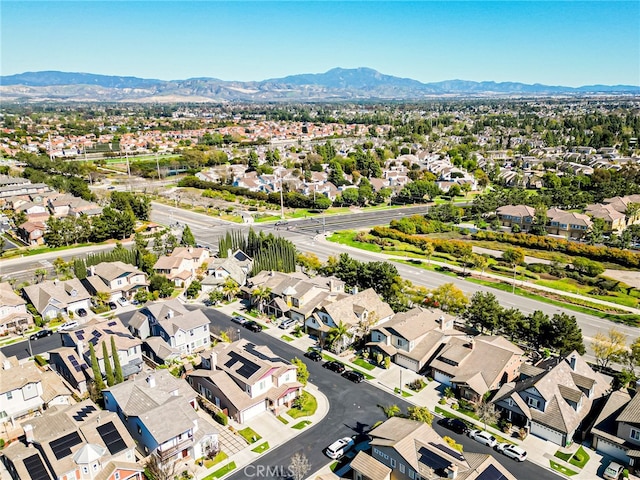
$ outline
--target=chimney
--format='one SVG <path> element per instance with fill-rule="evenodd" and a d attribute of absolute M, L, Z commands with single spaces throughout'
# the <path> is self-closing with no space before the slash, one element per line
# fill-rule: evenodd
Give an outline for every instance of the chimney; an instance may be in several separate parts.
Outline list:
<path fill-rule="evenodd" d="M 457 478 L 458 472 L 458 468 L 460 468 L 456 465 L 452 464 L 447 467 L 446 471 L 447 477 L 445 477 L 449 479 L 453 479 Z"/>
<path fill-rule="evenodd" d="M 84 347 L 83 342 L 82 340 L 78 340 L 76 344 L 76 348 L 78 357 L 79 357 L 79 361 L 83 359 L 83 351 Z"/>
<path fill-rule="evenodd" d="M 335 284 L 333 279 L 330 279 L 329 282 L 329 290 L 330 292 L 334 292 L 335 290 Z"/>
<path fill-rule="evenodd" d="M 227 258 L 231 258 L 232 256 L 232 249 L 228 248 L 230 249 L 227 249 Z"/>
<path fill-rule="evenodd" d="M 149 374 L 151 375 L 147 376 L 146 381 L 148 385 L 150 388 L 154 388 L 156 385 L 156 383 L 155 378 L 153 374 Z"/>
<path fill-rule="evenodd" d="M 441 331 L 444 331 L 445 329 L 444 325 L 445 323 L 445 319 L 444 315 L 441 315 L 438 319 L 438 324 L 439 322 Z"/>
<path fill-rule="evenodd" d="M 357 286 L 354 286 L 352 289 L 352 293 L 353 295 L 357 295 L 359 291 Z"/>
<path fill-rule="evenodd" d="M 210 359 L 209 357 L 210 365 L 210 370 L 216 370 L 217 366 L 217 352 L 213 351 L 210 354 Z"/>
<path fill-rule="evenodd" d="M 193 247 L 191 246 L 189 246 L 187 250 L 188 252 L 189 253 L 193 253 Z"/>
<path fill-rule="evenodd" d="M 173 310 L 172 309 L 168 309 L 166 316 L 167 320 L 169 318 L 173 318 L 174 314 Z"/>
<path fill-rule="evenodd" d="M 572 370 L 575 371 L 576 369 L 577 358 L 575 354 L 572 354 L 569 360 L 570 365 Z"/>
<path fill-rule="evenodd" d="M 56 277 L 53 281 L 54 285 L 58 285 L 59 281 Z"/>
<path fill-rule="evenodd" d="M 23 428 L 26 440 L 30 444 L 34 442 L 33 426 L 31 424 L 27 424 L 23 426 Z"/>
<path fill-rule="evenodd" d="M 3 370 L 9 370 L 11 367 L 11 362 L 5 357 L 2 363 L 2 366 Z"/>
<path fill-rule="evenodd" d="M 474 342 L 475 344 L 473 337 L 469 342 L 468 346 L 472 351 L 474 348 Z"/>
<path fill-rule="evenodd" d="M 94 276 L 95 274 L 95 266 L 93 265 L 89 267 L 89 270 L 90 276 Z"/>

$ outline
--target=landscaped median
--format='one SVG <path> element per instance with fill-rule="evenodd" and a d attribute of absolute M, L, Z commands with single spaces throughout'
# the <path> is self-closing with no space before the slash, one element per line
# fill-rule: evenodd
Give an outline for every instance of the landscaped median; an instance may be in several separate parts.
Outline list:
<path fill-rule="evenodd" d="M 591 458 L 581 445 L 575 452 L 564 452 L 560 449 L 556 451 L 553 458 L 549 460 L 551 468 L 567 476 L 578 475 Z"/>

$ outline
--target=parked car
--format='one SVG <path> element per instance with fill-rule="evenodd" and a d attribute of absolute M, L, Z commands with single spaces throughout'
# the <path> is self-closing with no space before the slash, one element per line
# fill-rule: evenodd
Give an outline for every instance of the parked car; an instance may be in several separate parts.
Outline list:
<path fill-rule="evenodd" d="M 42 338 L 49 336 L 53 334 L 53 331 L 48 329 L 43 329 L 30 335 L 29 339 L 33 341 Z"/>
<path fill-rule="evenodd" d="M 117 304 L 113 302 L 109 302 L 109 304 L 108 305 L 111 310 L 113 310 L 117 309 Z"/>
<path fill-rule="evenodd" d="M 623 466 L 616 462 L 612 461 L 605 469 L 603 473 L 603 478 L 609 480 L 619 480 L 624 469 Z"/>
<path fill-rule="evenodd" d="M 124 307 L 125 306 L 129 305 L 129 301 L 125 298 L 123 297 L 121 297 L 117 299 L 117 301 L 120 305 Z"/>
<path fill-rule="evenodd" d="M 456 433 L 461 434 L 467 434 L 470 430 L 468 425 L 463 421 L 459 419 L 455 418 L 443 418 L 437 423 L 444 427 Z"/>
<path fill-rule="evenodd" d="M 326 448 L 326 453 L 328 457 L 332 459 L 336 459 L 340 458 L 351 449 L 354 445 L 354 440 L 350 437 L 344 437 L 336 441 Z"/>
<path fill-rule="evenodd" d="M 79 326 L 79 323 L 76 321 L 68 321 L 59 326 L 58 330 L 60 331 L 64 331 L 73 329 Z"/>
<path fill-rule="evenodd" d="M 315 362 L 319 362 L 323 359 L 322 355 L 317 351 L 315 350 L 311 350 L 306 352 L 305 352 L 304 356 Z"/>
<path fill-rule="evenodd" d="M 469 433 L 469 437 L 480 443 L 488 446 L 493 448 L 497 443 L 496 438 L 489 433 L 485 431 L 475 430 L 471 430 Z"/>
<path fill-rule="evenodd" d="M 291 318 L 286 318 L 282 320 L 279 325 L 279 328 L 283 329 L 287 329 L 293 326 L 296 322 L 296 320 Z"/>
<path fill-rule="evenodd" d="M 525 461 L 527 457 L 527 452 L 523 449 L 515 445 L 508 443 L 499 443 L 495 446 L 495 450 L 502 453 L 506 456 L 521 462 Z"/>
<path fill-rule="evenodd" d="M 87 310 L 83 308 L 81 308 L 76 311 L 76 312 L 79 317 L 83 317 L 87 316 Z"/>
<path fill-rule="evenodd" d="M 345 370 L 345 366 L 341 363 L 337 361 L 329 361 L 324 364 L 323 363 L 323 367 L 335 372 L 338 373 L 342 374 Z"/>
<path fill-rule="evenodd" d="M 342 374 L 343 377 L 355 383 L 361 383 L 365 378 L 363 374 L 357 371 L 352 370 L 348 370 L 343 373 Z"/>
<path fill-rule="evenodd" d="M 231 321 L 240 325 L 244 325 L 248 320 L 247 319 L 243 317 L 238 315 L 235 315 L 231 317 Z"/>
<path fill-rule="evenodd" d="M 243 327 L 253 332 L 260 332 L 262 331 L 262 327 L 256 322 L 251 320 L 252 321 L 248 321 L 243 324 Z"/>

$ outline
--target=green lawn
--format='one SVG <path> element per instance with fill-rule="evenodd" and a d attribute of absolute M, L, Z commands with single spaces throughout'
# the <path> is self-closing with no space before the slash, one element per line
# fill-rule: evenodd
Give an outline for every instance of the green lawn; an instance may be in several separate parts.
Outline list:
<path fill-rule="evenodd" d="M 301 408 L 292 408 L 286 412 L 289 416 L 295 419 L 308 416 L 313 415 L 317 409 L 317 402 L 314 396 L 304 390 L 301 395 Z"/>
<path fill-rule="evenodd" d="M 308 420 L 304 420 L 292 426 L 291 428 L 295 429 L 300 430 L 311 424 L 312 422 Z"/>
<path fill-rule="evenodd" d="M 243 429 L 238 431 L 238 435 L 239 433 L 247 442 L 251 444 L 254 443 L 262 438 L 262 437 L 249 427 L 247 427 Z"/>
<path fill-rule="evenodd" d="M 581 445 L 579 448 L 569 461 L 573 465 L 579 468 L 583 468 L 590 459 L 589 455 Z"/>
<path fill-rule="evenodd" d="M 295 339 L 287 335 L 282 335 L 281 338 L 282 339 L 288 342 L 290 342 L 294 340 Z"/>
<path fill-rule="evenodd" d="M 289 423 L 290 422 L 283 417 L 279 415 L 278 417 L 277 415 L 278 420 L 280 420 L 284 425 L 285 423 L 285 425 Z"/>
<path fill-rule="evenodd" d="M 413 396 L 412 394 L 404 390 L 402 390 L 402 396 L 405 397 L 409 397 Z M 400 389 L 398 387 L 394 388 L 394 394 L 398 394 L 400 393 Z"/>
<path fill-rule="evenodd" d="M 577 474 L 578 473 L 561 465 L 551 460 L 550 459 L 550 464 L 551 468 L 567 476 L 572 476 Z"/>
<path fill-rule="evenodd" d="M 217 470 L 211 474 L 203 478 L 205 479 L 202 480 L 212 480 L 216 478 L 220 478 L 224 476 L 230 472 L 236 469 L 236 465 L 233 461 L 228 464 Z"/>
<path fill-rule="evenodd" d="M 339 463 L 338 461 L 335 461 L 330 464 L 330 467 L 329 467 L 332 472 L 338 467 Z"/>
<path fill-rule="evenodd" d="M 358 232 L 351 230 L 347 230 L 345 231 L 339 231 L 334 233 L 327 238 L 328 241 L 338 243 L 373 252 L 380 252 L 382 251 L 381 247 L 375 244 L 366 243 L 355 241 L 354 239 Z"/>
<path fill-rule="evenodd" d="M 351 362 L 367 370 L 372 370 L 376 367 L 365 360 L 360 358 L 357 358 Z"/>
<path fill-rule="evenodd" d="M 228 458 L 228 456 L 225 452 L 221 451 L 212 459 L 208 459 L 204 461 L 204 467 L 208 469 Z"/>
<path fill-rule="evenodd" d="M 569 462 L 569 460 L 572 456 L 572 453 L 564 453 L 559 450 L 555 452 L 554 456 L 566 462 Z"/>
<path fill-rule="evenodd" d="M 252 450 L 253 452 L 258 453 L 262 453 L 270 448 L 268 442 L 265 442 L 261 444 L 253 449 Z"/>

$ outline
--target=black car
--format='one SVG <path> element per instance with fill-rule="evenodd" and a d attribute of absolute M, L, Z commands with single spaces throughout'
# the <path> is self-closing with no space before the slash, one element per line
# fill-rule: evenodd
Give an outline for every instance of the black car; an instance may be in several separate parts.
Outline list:
<path fill-rule="evenodd" d="M 444 427 L 456 433 L 461 434 L 466 434 L 469 432 L 469 428 L 467 424 L 463 421 L 459 419 L 455 418 L 444 418 L 438 422 L 438 423 Z"/>
<path fill-rule="evenodd" d="M 357 371 L 351 370 L 349 370 L 342 373 L 342 377 L 343 377 L 355 383 L 361 383 L 364 379 L 365 378 L 363 374 Z"/>
<path fill-rule="evenodd" d="M 253 332 L 261 332 L 262 328 L 257 322 L 253 321 L 247 321 L 247 322 L 243 324 L 243 327 Z"/>
<path fill-rule="evenodd" d="M 108 304 L 110 309 L 113 310 L 117 309 L 117 307 L 116 303 L 112 302 L 108 302 L 110 303 Z"/>
<path fill-rule="evenodd" d="M 81 309 L 78 309 L 76 313 L 77 313 L 79 317 L 85 317 L 87 314 L 87 310 L 83 308 L 79 308 Z"/>
<path fill-rule="evenodd" d="M 322 355 L 317 351 L 316 350 L 312 350 L 305 353 L 304 356 L 315 362 L 319 362 L 323 359 Z"/>
<path fill-rule="evenodd" d="M 341 363 L 337 361 L 329 361 L 324 364 L 323 363 L 323 367 L 335 372 L 338 373 L 342 374 L 345 370 L 345 366 Z"/>
<path fill-rule="evenodd" d="M 48 329 L 43 329 L 30 335 L 29 339 L 32 340 L 36 340 L 42 338 L 47 337 L 53 334 L 53 331 Z"/>

